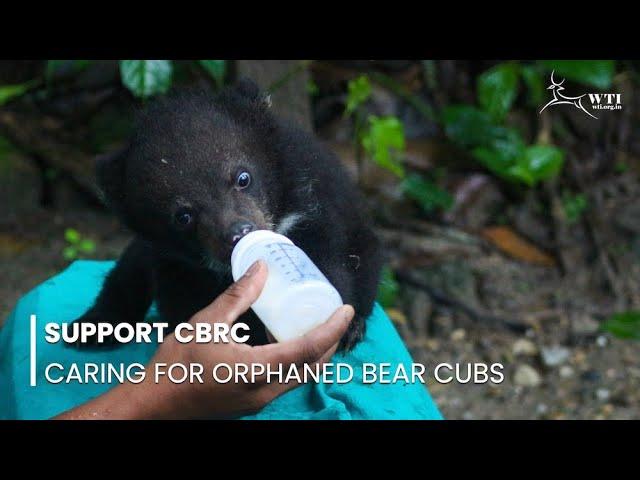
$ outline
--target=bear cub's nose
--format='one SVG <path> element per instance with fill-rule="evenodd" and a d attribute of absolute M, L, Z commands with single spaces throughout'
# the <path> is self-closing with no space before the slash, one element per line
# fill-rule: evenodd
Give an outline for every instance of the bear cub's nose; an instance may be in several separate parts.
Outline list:
<path fill-rule="evenodd" d="M 237 222 L 232 225 L 230 229 L 231 243 L 235 245 L 240 239 L 252 231 L 256 228 L 254 224 L 246 221 Z"/>

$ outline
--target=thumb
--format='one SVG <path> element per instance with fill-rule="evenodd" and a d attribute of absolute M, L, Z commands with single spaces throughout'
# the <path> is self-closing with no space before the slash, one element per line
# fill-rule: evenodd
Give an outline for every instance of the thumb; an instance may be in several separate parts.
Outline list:
<path fill-rule="evenodd" d="M 287 365 L 292 364 L 301 365 L 314 363 L 319 360 L 328 352 L 336 346 L 348 328 L 355 313 L 352 305 L 344 305 L 337 309 L 327 321 L 299 338 L 280 343 L 253 347 L 259 358 L 266 363 L 276 364 L 281 363 Z"/>

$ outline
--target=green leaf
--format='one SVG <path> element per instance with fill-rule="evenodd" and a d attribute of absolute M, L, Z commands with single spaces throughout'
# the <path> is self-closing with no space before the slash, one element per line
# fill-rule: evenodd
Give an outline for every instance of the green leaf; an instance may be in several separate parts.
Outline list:
<path fill-rule="evenodd" d="M 159 94 L 166 93 L 171 86 L 172 76 L 172 63 L 168 60 L 120 60 L 120 66 L 121 78 L 123 83 L 136 97 L 145 98 Z"/>
<path fill-rule="evenodd" d="M 370 116 L 368 129 L 364 133 L 362 137 L 362 144 L 365 150 L 379 166 L 390 171 L 400 178 L 404 178 L 405 174 L 403 166 L 396 156 L 397 152 L 405 151 L 405 138 L 403 125 L 398 118 L 392 116 L 386 117 L 382 117 Z"/>
<path fill-rule="evenodd" d="M 523 155 L 526 146 L 522 137 L 517 129 L 508 127 L 502 127 L 494 131 L 495 135 L 489 145 L 492 149 L 500 151 L 502 155 L 513 160 Z"/>
<path fill-rule="evenodd" d="M 610 333 L 616 337 L 626 339 L 640 340 L 640 311 L 629 311 L 627 312 L 618 313 L 613 315 L 602 324 L 602 330 Z"/>
<path fill-rule="evenodd" d="M 540 62 L 546 69 L 549 72 L 555 71 L 554 78 L 557 81 L 564 77 L 577 82 L 603 90 L 611 87 L 613 78 L 615 71 L 615 61 L 611 60 L 544 60 Z"/>
<path fill-rule="evenodd" d="M 69 261 L 73 260 L 77 258 L 77 253 L 78 253 L 76 248 L 72 246 L 68 246 L 63 249 L 63 255 L 64 259 Z"/>
<path fill-rule="evenodd" d="M 381 279 L 378 287 L 377 298 L 378 303 L 380 303 L 383 308 L 387 308 L 391 307 L 396 303 L 399 292 L 399 285 L 392 269 L 388 266 L 384 266 L 381 272 Z"/>
<path fill-rule="evenodd" d="M 312 97 L 316 97 L 319 93 L 320 92 L 319 88 L 317 84 L 313 79 L 309 79 L 307 82 L 306 87 L 307 93 Z"/>
<path fill-rule="evenodd" d="M 536 180 L 530 169 L 527 168 L 527 166 L 521 163 L 511 166 L 507 171 L 507 177 L 512 179 L 512 181 L 516 182 L 520 182 L 525 184 L 530 187 L 535 186 Z"/>
<path fill-rule="evenodd" d="M 80 233 L 76 230 L 72 228 L 67 228 L 64 233 L 65 238 L 67 242 L 74 245 L 78 243 L 80 241 L 81 237 Z"/>
<path fill-rule="evenodd" d="M 518 65 L 514 63 L 504 63 L 495 66 L 482 74 L 478 77 L 477 85 L 478 91 L 478 101 L 481 107 L 490 114 L 493 120 L 498 121 L 502 121 L 510 109 L 517 96 L 518 86 Z"/>
<path fill-rule="evenodd" d="M 521 171 L 526 172 L 526 176 L 532 180 L 531 186 L 539 181 L 555 177 L 561 170 L 564 163 L 564 151 L 558 147 L 547 145 L 534 145 L 526 148 L 523 157 L 517 160 L 516 168 Z"/>
<path fill-rule="evenodd" d="M 517 180 L 509 173 L 509 169 L 515 165 L 517 159 L 524 156 L 526 146 L 522 137 L 518 131 L 512 128 L 504 127 L 494 132 L 494 137 L 484 146 L 476 147 L 472 152 L 473 156 L 487 168 L 497 175 L 508 180 Z"/>
<path fill-rule="evenodd" d="M 426 213 L 431 213 L 439 209 L 445 210 L 449 208 L 453 205 L 453 197 L 446 191 L 442 189 L 436 184 L 428 180 L 417 174 L 410 174 L 402 183 L 402 188 L 405 194 L 408 197 L 416 201 Z"/>
<path fill-rule="evenodd" d="M 226 71 L 226 60 L 198 60 L 199 64 L 204 68 L 215 81 L 218 86 L 222 86 L 224 82 L 224 78 Z"/>
<path fill-rule="evenodd" d="M 586 195 L 580 194 L 573 195 L 568 192 L 563 192 L 562 199 L 562 204 L 565 216 L 569 224 L 574 224 L 579 221 L 583 213 L 588 208 L 588 203 Z"/>
<path fill-rule="evenodd" d="M 536 107 L 543 102 L 544 94 L 545 89 L 542 76 L 539 70 L 533 66 L 527 65 L 520 67 L 521 74 L 528 91 L 529 104 Z"/>
<path fill-rule="evenodd" d="M 446 134 L 455 142 L 464 148 L 470 149 L 474 157 L 489 170 L 499 176 L 509 181 L 533 185 L 541 174 L 538 170 L 540 161 L 538 157 L 544 152 L 539 152 L 535 149 L 528 151 L 520 133 L 514 128 L 494 124 L 488 113 L 466 104 L 444 108 L 442 116 Z"/>
<path fill-rule="evenodd" d="M 623 161 L 622 160 L 618 162 L 613 166 L 613 170 L 617 173 L 623 173 L 629 170 L 629 165 Z"/>
<path fill-rule="evenodd" d="M 83 252 L 84 253 L 89 253 L 89 254 L 94 252 L 96 247 L 94 242 L 91 240 L 87 239 L 83 239 L 79 242 L 78 247 L 79 251 Z"/>
<path fill-rule="evenodd" d="M 363 75 L 348 82 L 348 91 L 347 104 L 345 110 L 345 115 L 350 115 L 370 97 L 372 89 L 368 77 Z"/>
<path fill-rule="evenodd" d="M 534 186 L 539 182 L 556 176 L 560 171 L 564 162 L 564 151 L 554 146 L 541 145 L 525 146 L 520 134 L 514 129 L 506 128 L 501 132 L 501 136 L 497 137 L 487 146 L 477 147 L 471 151 L 475 158 L 493 173 L 509 181 Z"/>
<path fill-rule="evenodd" d="M 35 85 L 35 81 L 32 81 L 21 84 L 7 85 L 0 86 L 0 106 L 5 104 L 12 100 L 25 94 Z"/>
<path fill-rule="evenodd" d="M 614 166 L 614 171 L 617 173 L 622 173 L 626 172 L 629 168 L 628 164 L 623 161 L 618 161 Z"/>
<path fill-rule="evenodd" d="M 511 172 L 512 167 L 514 166 L 516 157 L 507 154 L 506 150 L 484 147 L 478 147 L 472 151 L 473 156 L 483 165 L 489 170 L 498 176 L 515 183 L 520 182 L 519 178 L 514 176 Z"/>
<path fill-rule="evenodd" d="M 454 105 L 443 108 L 441 120 L 445 128 L 446 135 L 453 141 L 464 148 L 469 148 L 489 145 L 500 133 L 502 128 L 494 124 L 491 117 L 488 113 L 469 105 Z"/>

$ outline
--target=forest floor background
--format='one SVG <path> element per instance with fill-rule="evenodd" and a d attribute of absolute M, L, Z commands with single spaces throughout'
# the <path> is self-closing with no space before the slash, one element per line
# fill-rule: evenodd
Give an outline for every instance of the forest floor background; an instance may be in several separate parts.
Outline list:
<path fill-rule="evenodd" d="M 570 319 L 561 312 L 531 306 L 530 312 L 536 312 L 525 331 L 519 332 L 473 319 L 456 309 L 436 304 L 423 292 L 413 291 L 403 304 L 404 314 L 397 312 L 394 319 L 416 361 L 425 363 L 429 372 L 438 363 L 446 362 L 454 364 L 499 362 L 505 364 L 505 381 L 498 386 L 451 383 L 444 386 L 429 380 L 429 390 L 446 418 L 453 419 L 617 419 L 637 418 L 640 411 L 640 345 L 599 333 L 597 323 L 586 314 Z M 42 208 L 38 203 L 39 179 L 37 170 L 24 158 L 14 155 L 10 159 L 10 167 L 4 172 L 0 200 L 0 324 L 8 315 L 19 298 L 40 283 L 65 268 L 68 263 L 63 257 L 65 228 L 74 228 L 95 241 L 97 248 L 92 259 L 116 259 L 130 236 L 111 215 L 86 205 L 69 186 L 62 182 L 57 185 L 55 209 Z M 455 289 L 461 291 L 468 304 L 476 302 L 489 310 L 503 308 L 511 303 L 522 308 L 524 298 L 531 299 L 546 295 L 542 290 L 556 290 L 562 281 L 554 270 L 536 266 L 523 265 L 489 249 L 478 249 L 472 259 L 448 258 L 434 267 L 444 290 L 455 296 Z M 417 325 L 418 320 L 429 325 Z"/>

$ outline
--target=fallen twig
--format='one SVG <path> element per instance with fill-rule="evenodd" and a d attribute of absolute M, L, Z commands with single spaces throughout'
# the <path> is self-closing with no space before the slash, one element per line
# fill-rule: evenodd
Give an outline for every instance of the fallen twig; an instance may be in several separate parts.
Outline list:
<path fill-rule="evenodd" d="M 504 328 L 505 327 L 515 332 L 522 333 L 527 330 L 528 326 L 514 321 L 489 314 L 477 311 L 463 302 L 448 296 L 443 292 L 421 280 L 414 277 L 412 274 L 404 272 L 396 272 L 396 277 L 399 281 L 411 286 L 425 291 L 432 299 L 435 302 L 461 311 L 475 321 L 484 323 L 490 325 Z"/>
<path fill-rule="evenodd" d="M 469 243 L 440 235 L 427 236 L 423 234 L 417 234 L 399 230 L 395 230 L 384 228 L 379 228 L 375 231 L 384 244 L 392 245 L 398 250 L 407 255 L 428 255 L 440 258 L 446 256 L 455 255 L 472 256 L 480 253 L 480 249 L 478 243 Z"/>

